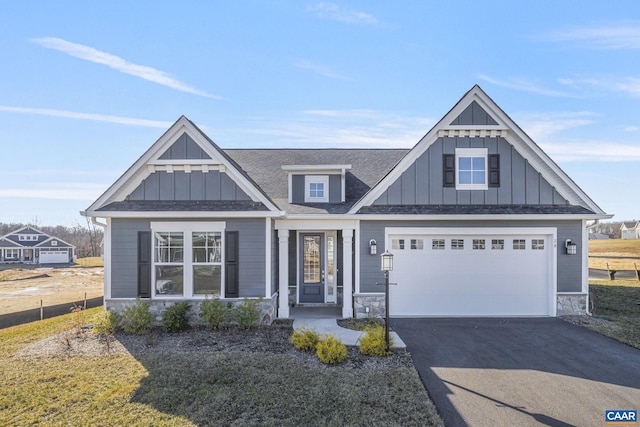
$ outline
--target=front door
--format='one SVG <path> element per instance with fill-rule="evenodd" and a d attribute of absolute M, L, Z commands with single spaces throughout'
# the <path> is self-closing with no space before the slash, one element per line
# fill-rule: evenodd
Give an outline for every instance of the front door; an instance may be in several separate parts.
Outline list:
<path fill-rule="evenodd" d="M 299 299 L 300 303 L 324 303 L 324 285 L 323 234 L 317 233 L 304 233 L 300 235 L 301 241 L 300 271 L 301 275 L 300 280 L 301 285 Z"/>

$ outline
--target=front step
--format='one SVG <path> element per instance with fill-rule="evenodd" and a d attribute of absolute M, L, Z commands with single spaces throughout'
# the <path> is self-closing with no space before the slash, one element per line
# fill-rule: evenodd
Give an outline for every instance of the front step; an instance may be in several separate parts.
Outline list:
<path fill-rule="evenodd" d="M 339 308 L 342 307 L 334 303 L 299 303 L 292 306 L 294 307 L 307 308 Z"/>

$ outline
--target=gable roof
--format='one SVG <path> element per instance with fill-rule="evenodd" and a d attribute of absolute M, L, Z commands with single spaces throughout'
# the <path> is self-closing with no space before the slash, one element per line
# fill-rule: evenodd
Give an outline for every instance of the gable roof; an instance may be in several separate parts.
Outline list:
<path fill-rule="evenodd" d="M 0 237 L 0 247 L 16 247 L 20 248 L 45 247 L 49 247 L 45 243 L 53 241 L 57 241 L 63 243 L 67 247 L 75 248 L 75 246 L 59 238 L 54 237 L 31 226 L 26 226 L 19 229 L 15 230 Z M 22 235 L 39 235 L 40 237 L 35 241 L 25 241 L 15 240 L 10 237 L 15 236 L 19 236 Z"/>
<path fill-rule="evenodd" d="M 476 84 L 460 100 L 400 161 L 396 167 L 392 170 L 351 208 L 350 213 L 358 213 L 363 207 L 372 205 L 374 201 L 384 193 L 440 136 L 500 136 L 507 140 L 521 156 L 529 162 L 571 205 L 580 206 L 599 217 L 610 217 L 590 198 L 579 187 L 485 92 Z M 475 121 L 470 119 L 475 114 L 480 115 L 485 114 L 484 124 L 470 124 Z M 481 115 L 480 122 L 484 121 Z"/>
<path fill-rule="evenodd" d="M 624 221 L 621 227 L 628 230 L 635 229 L 639 226 L 640 226 L 640 221 Z"/>
<path fill-rule="evenodd" d="M 90 206 L 82 214 L 88 216 L 103 216 L 97 212 L 101 210 L 111 211 L 110 216 L 118 208 L 127 211 L 135 210 L 131 206 L 148 205 L 143 202 L 126 203 L 125 198 L 135 189 L 152 173 L 152 169 L 156 166 L 170 167 L 174 164 L 203 164 L 221 168 L 254 202 L 263 204 L 270 211 L 278 211 L 277 207 L 252 179 L 249 175 L 244 172 L 233 159 L 226 154 L 193 123 L 182 115 L 131 167 Z M 174 160 L 167 153 L 174 149 L 175 145 L 185 133 L 198 147 L 190 146 L 188 142 L 184 149 L 185 159 L 180 161 Z M 189 210 L 187 207 L 175 203 L 167 205 L 171 211 Z M 214 205 L 210 202 L 208 206 Z"/>
<path fill-rule="evenodd" d="M 265 192 L 278 207 L 290 214 L 344 214 L 385 175 L 389 172 L 408 151 L 407 149 L 228 149 L 224 150 Z M 317 165 L 322 166 L 339 164 L 347 162 L 352 166 L 346 171 L 345 180 L 345 203 L 309 203 L 299 204 L 289 203 L 288 190 L 288 174 L 281 166 L 286 165 L 304 165 L 308 166 Z"/>

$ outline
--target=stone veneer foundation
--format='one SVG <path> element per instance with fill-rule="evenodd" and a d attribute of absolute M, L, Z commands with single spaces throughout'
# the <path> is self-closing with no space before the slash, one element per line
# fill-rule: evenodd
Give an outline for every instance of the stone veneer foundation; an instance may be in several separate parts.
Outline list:
<path fill-rule="evenodd" d="M 189 312 L 189 322 L 195 325 L 202 324 L 199 317 L 199 304 L 204 300 L 155 300 L 145 299 L 141 301 L 147 301 L 151 303 L 150 310 L 158 324 L 160 323 L 164 310 L 178 302 L 187 301 L 191 304 L 192 309 Z M 269 326 L 276 317 L 278 300 L 276 296 L 271 298 L 263 298 L 258 307 L 262 311 L 260 323 Z M 124 308 L 135 304 L 135 300 L 110 299 L 105 301 L 105 305 L 106 309 L 122 314 Z M 221 301 L 235 306 L 242 303 L 243 299 L 221 299 Z"/>
<path fill-rule="evenodd" d="M 586 294 L 557 294 L 557 316 L 576 315 L 587 315 L 587 303 L 588 299 Z"/>

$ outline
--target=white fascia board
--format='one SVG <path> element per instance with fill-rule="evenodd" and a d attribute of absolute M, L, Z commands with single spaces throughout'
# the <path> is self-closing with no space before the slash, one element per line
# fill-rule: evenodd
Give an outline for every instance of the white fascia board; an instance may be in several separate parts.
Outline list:
<path fill-rule="evenodd" d="M 284 217 L 284 212 L 278 211 L 187 211 L 96 211 L 82 211 L 81 214 L 88 217 L 113 218 L 205 218 L 247 218 Z"/>
<path fill-rule="evenodd" d="M 281 168 L 282 170 L 292 172 L 300 172 L 319 171 L 328 173 L 332 171 L 335 173 L 340 173 L 344 171 L 352 169 L 352 164 L 345 164 L 343 165 L 282 165 Z"/>
<path fill-rule="evenodd" d="M 182 116 L 112 185 L 86 210 L 94 211 L 113 201 L 122 201 L 126 195 L 131 193 L 151 172 L 146 165 L 178 165 L 202 164 L 211 165 L 215 164 L 221 166 L 219 170 L 228 174 L 231 179 L 254 201 L 261 201 L 270 211 L 278 211 L 277 207 L 265 196 L 219 152 L 209 141 L 186 117 Z M 196 161 L 188 160 L 172 161 L 158 159 L 183 133 L 187 133 L 210 158 Z"/>
<path fill-rule="evenodd" d="M 424 234 L 431 235 L 519 235 L 533 234 L 536 235 L 551 235 L 556 236 L 558 230 L 553 227 L 485 227 L 461 228 L 456 228 L 446 227 L 442 228 L 434 227 L 385 227 L 385 236 L 394 235 L 420 235 Z"/>
<path fill-rule="evenodd" d="M 309 220 L 318 221 L 336 219 L 366 221 L 366 220 L 379 221 L 413 221 L 418 220 L 423 221 L 438 220 L 457 221 L 480 220 L 578 220 L 609 219 L 614 216 L 611 214 L 471 214 L 467 215 L 463 214 L 454 215 L 448 214 L 431 215 L 427 214 L 340 214 L 329 215 L 317 214 L 306 215 L 301 214 L 287 215 L 283 221 L 304 220 Z"/>
<path fill-rule="evenodd" d="M 359 225 L 358 219 L 352 218 L 348 219 L 344 218 L 328 218 L 325 216 L 324 220 L 312 219 L 283 219 L 275 221 L 275 230 L 330 230 L 357 229 Z"/>

